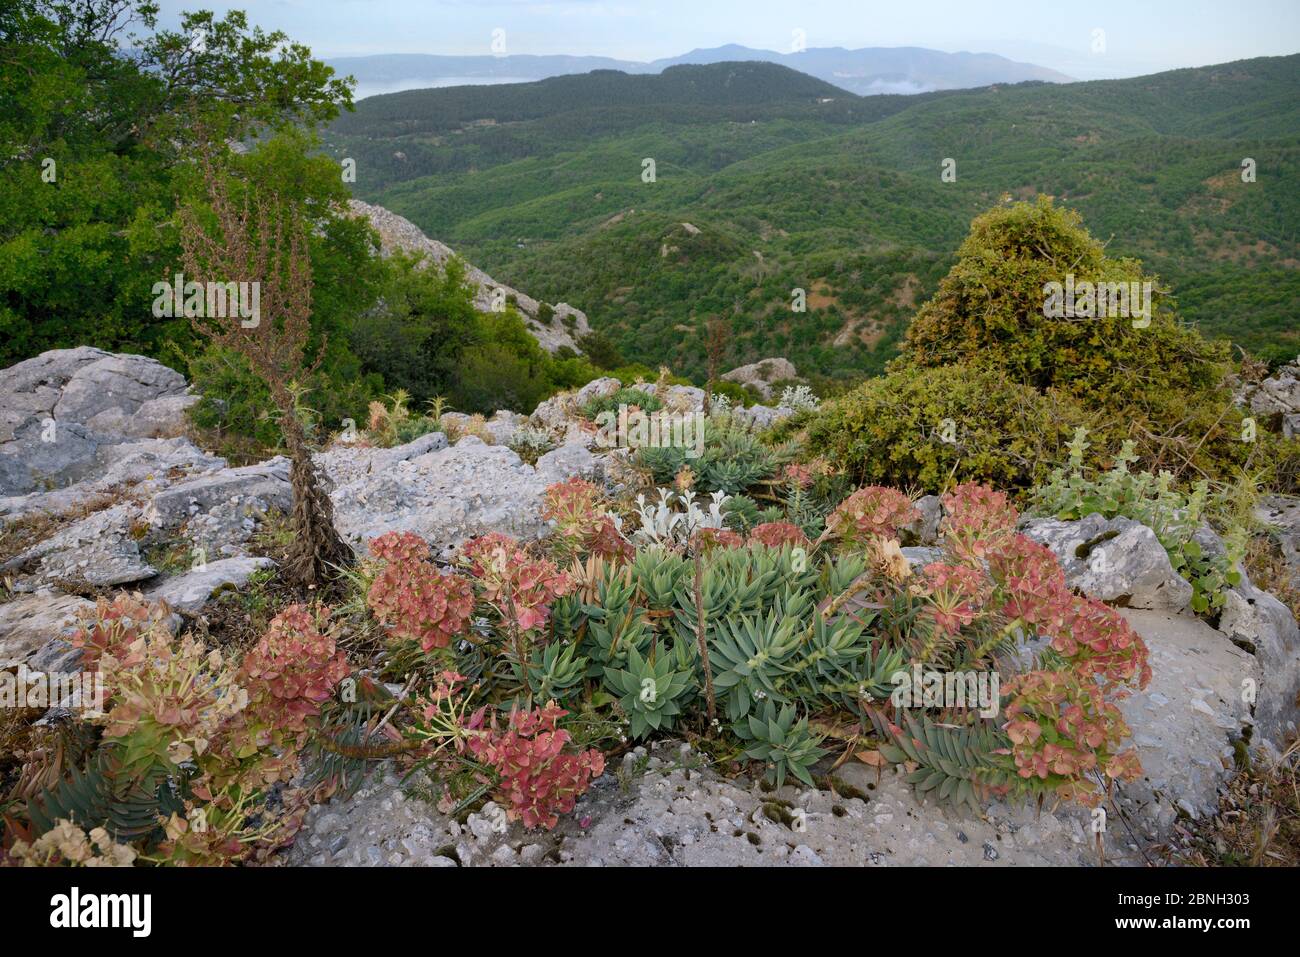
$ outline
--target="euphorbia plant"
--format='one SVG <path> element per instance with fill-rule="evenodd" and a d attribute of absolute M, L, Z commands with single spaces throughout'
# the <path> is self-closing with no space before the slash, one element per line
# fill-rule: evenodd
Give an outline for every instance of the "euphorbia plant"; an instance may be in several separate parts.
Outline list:
<path fill-rule="evenodd" d="M 540 631 L 547 621 L 551 603 L 557 598 L 569 594 L 574 588 L 573 580 L 547 559 L 533 558 L 515 538 L 499 533 L 491 533 L 467 542 L 460 551 L 460 563 L 473 578 L 484 601 L 492 607 L 513 639 L 518 662 L 524 663 L 528 661 L 527 647 L 532 634 Z"/>
<path fill-rule="evenodd" d="M 1102 796 L 1092 785 L 1089 775 L 1099 771 L 1109 781 L 1137 778 L 1142 771 L 1134 750 L 1120 748 L 1129 731 L 1116 705 L 1096 682 L 1071 670 L 1055 671 L 1037 670 L 1013 678 L 1006 690 L 1011 694 L 1005 729 L 1020 777 L 1054 790 L 1060 798 L 1077 800 L 1091 806 L 1099 802 Z"/>
<path fill-rule="evenodd" d="M 564 566 L 586 554 L 596 554 L 606 558 L 630 558 L 632 553 L 631 547 L 619 533 L 615 521 L 603 503 L 601 494 L 595 485 L 577 476 L 565 481 L 553 484 L 546 489 L 542 517 L 554 524 L 554 530 L 548 540 L 548 544 L 557 561 Z"/>
<path fill-rule="evenodd" d="M 828 517 L 826 535 L 838 538 L 841 547 L 850 548 L 860 546 L 877 537 L 889 539 L 896 538 L 901 528 L 918 518 L 919 514 L 907 496 L 896 490 L 878 486 L 867 486 L 857 490 L 842 502 Z"/>
<path fill-rule="evenodd" d="M 542 708 L 512 711 L 504 729 L 499 728 L 494 716 L 489 722 L 486 708 L 481 708 L 471 718 L 467 726 L 467 750 L 477 759 L 492 767 L 500 777 L 498 789 L 505 802 L 508 818 L 521 820 L 525 827 L 552 829 L 558 822 L 558 815 L 572 811 L 577 799 L 604 770 L 604 755 L 594 749 L 573 753 L 566 750 L 570 740 L 570 733 L 558 727 L 558 721 L 568 713 L 552 701 Z"/>
<path fill-rule="evenodd" d="M 268 854 L 292 836 L 306 808 L 305 796 L 294 788 L 283 789 L 276 812 L 267 809 L 270 787 L 292 781 L 299 767 L 298 750 L 318 724 L 319 706 L 348 671 L 342 657 L 310 611 L 297 605 L 280 614 L 240 665 L 220 651 L 207 649 L 193 636 L 172 637 L 164 613 L 134 598 L 99 604 L 95 616 L 73 640 L 102 675 L 107 700 L 102 714 L 94 716 L 104 732 L 84 771 L 36 796 L 26 805 L 27 830 L 37 836 L 65 819 L 87 828 L 104 827 L 121 843 L 129 843 L 139 862 L 175 864 L 220 864 Z"/>
<path fill-rule="evenodd" d="M 372 540 L 369 545 L 372 556 L 384 563 L 367 590 L 368 605 L 394 638 L 416 640 L 425 651 L 448 646 L 452 640 L 467 631 L 474 608 L 472 585 L 464 577 L 441 570 L 429 560 L 429 545 L 421 538 L 412 532 L 389 532 Z"/>

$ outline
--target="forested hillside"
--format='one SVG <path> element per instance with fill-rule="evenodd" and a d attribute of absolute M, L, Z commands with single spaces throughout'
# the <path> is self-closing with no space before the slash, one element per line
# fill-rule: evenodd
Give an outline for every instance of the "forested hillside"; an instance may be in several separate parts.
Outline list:
<path fill-rule="evenodd" d="M 1268 358 L 1295 355 L 1300 339 L 1289 305 L 1298 295 L 1296 207 L 1300 193 L 1300 56 L 1257 59 L 1132 79 L 1063 85 L 1031 83 L 911 97 L 857 97 L 773 65 L 753 63 L 674 68 L 655 78 L 606 71 L 527 84 L 410 92 L 364 101 L 325 136 L 332 153 L 358 159 L 357 193 L 406 216 L 504 280 L 580 306 L 633 360 L 669 363 L 687 374 L 701 372 L 700 330 L 710 314 L 731 316 L 734 334 L 728 362 L 781 353 L 821 374 L 850 377 L 879 370 L 894 351 L 914 307 L 932 295 L 973 215 L 1001 201 L 1044 193 L 1077 210 L 1112 254 L 1137 256 L 1173 290 L 1184 319 Z M 806 290 L 808 312 L 791 311 L 794 288 Z M 1255 160 L 1256 182 L 1242 182 L 1242 161 Z M 655 159 L 655 182 L 642 181 L 643 159 Z M 955 160 L 955 181 L 940 180 L 944 159 Z"/>

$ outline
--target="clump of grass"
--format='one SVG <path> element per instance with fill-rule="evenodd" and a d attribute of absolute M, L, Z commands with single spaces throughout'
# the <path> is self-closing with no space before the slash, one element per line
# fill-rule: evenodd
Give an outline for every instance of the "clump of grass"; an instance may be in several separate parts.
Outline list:
<path fill-rule="evenodd" d="M 1279 545 L 1272 536 L 1265 534 L 1252 537 L 1247 543 L 1244 564 L 1252 582 L 1257 587 L 1271 593 L 1286 605 L 1294 617 L 1300 620 L 1300 580 L 1289 566 Z"/>
<path fill-rule="evenodd" d="M 1296 740 L 1276 762 L 1256 761 L 1239 772 L 1220 799 L 1218 815 L 1200 824 L 1192 834 L 1188 848 L 1175 856 L 1180 864 L 1196 866 L 1294 867 L 1300 865 L 1300 740 Z"/>
<path fill-rule="evenodd" d="M 247 648 L 266 632 L 272 619 L 287 606 L 301 600 L 299 592 L 283 581 L 276 569 L 267 568 L 255 571 L 241 589 L 221 591 L 205 608 L 201 625 L 211 645 L 229 648 Z"/>
<path fill-rule="evenodd" d="M 145 550 L 142 557 L 161 574 L 165 576 L 179 575 L 189 571 L 193 566 L 195 556 L 192 543 L 186 539 L 180 538 L 159 543 Z"/>

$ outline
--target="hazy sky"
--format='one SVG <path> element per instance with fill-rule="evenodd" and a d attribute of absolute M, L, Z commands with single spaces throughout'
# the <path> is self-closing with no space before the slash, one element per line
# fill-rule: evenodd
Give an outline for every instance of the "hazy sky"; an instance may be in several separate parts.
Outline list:
<path fill-rule="evenodd" d="M 803 30 L 809 47 L 920 46 L 947 51 L 991 52 L 1053 68 L 1082 79 L 1133 75 L 1257 56 L 1300 52 L 1300 0 L 1067 0 L 910 0 L 783 0 L 354 0 L 247 0 L 241 3 L 163 0 L 164 18 L 170 25 L 179 9 L 245 9 L 256 24 L 282 29 L 323 57 L 384 53 L 490 54 L 493 30 L 503 29 L 507 53 L 569 53 L 647 60 L 730 43 L 787 52 L 795 29 Z M 1094 50 L 1096 31 L 1104 31 L 1104 50 Z"/>

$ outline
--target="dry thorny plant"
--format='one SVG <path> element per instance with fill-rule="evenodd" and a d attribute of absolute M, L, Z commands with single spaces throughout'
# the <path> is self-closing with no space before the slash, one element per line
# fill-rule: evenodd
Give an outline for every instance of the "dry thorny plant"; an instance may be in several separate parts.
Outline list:
<path fill-rule="evenodd" d="M 304 358 L 311 336 L 312 274 L 304 227 L 291 207 L 274 194 L 256 193 L 250 183 L 240 204 L 230 196 L 229 175 L 214 162 L 211 148 L 205 147 L 201 155 L 204 183 L 216 230 L 210 232 L 193 204 L 181 208 L 182 259 L 186 272 L 199 283 L 240 281 L 260 284 L 260 312 L 252 323 L 235 316 L 191 317 L 195 331 L 244 358 L 267 386 L 280 415 L 280 427 L 290 459 L 295 537 L 284 567 L 287 579 L 306 588 L 320 585 L 352 557 L 334 528 L 331 502 L 314 468 L 306 429 L 298 416 L 296 391 L 319 365 L 326 345 L 323 336 L 311 363 Z"/>

